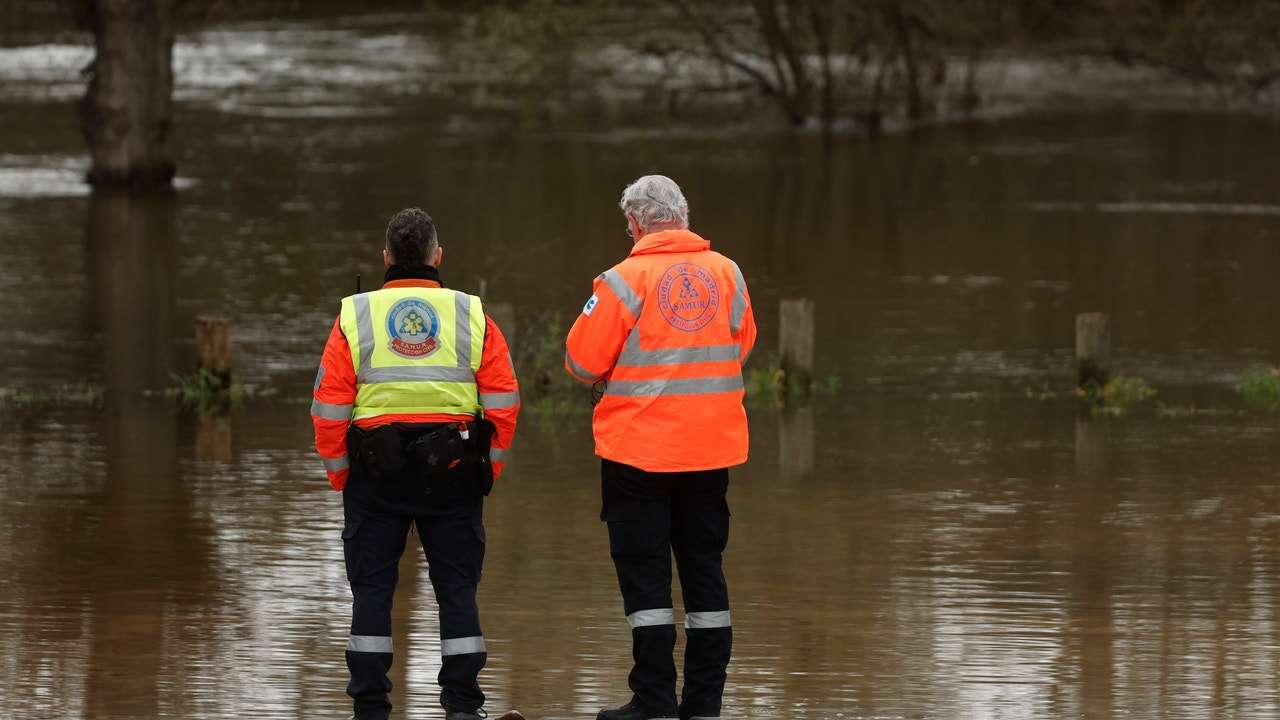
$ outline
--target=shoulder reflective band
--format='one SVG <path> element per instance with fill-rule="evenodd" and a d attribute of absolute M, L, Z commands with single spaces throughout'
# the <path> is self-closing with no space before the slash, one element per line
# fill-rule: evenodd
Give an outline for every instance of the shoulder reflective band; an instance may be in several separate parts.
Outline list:
<path fill-rule="evenodd" d="M 441 642 L 441 656 L 447 656 L 480 653 L 486 653 L 485 640 L 483 636 L 473 636 L 463 638 L 443 639 Z"/>
<path fill-rule="evenodd" d="M 313 400 L 311 407 L 311 415 L 322 419 L 335 420 L 349 420 L 351 417 L 353 406 L 348 404 L 342 405 L 324 403 L 318 400 Z"/>
<path fill-rule="evenodd" d="M 594 383 L 597 377 L 593 375 L 576 361 L 570 354 L 568 350 L 566 350 L 565 358 L 566 366 L 577 379 L 586 383 Z"/>
<path fill-rule="evenodd" d="M 490 462 L 503 462 L 508 449 L 499 448 L 491 448 L 489 454 Z"/>
<path fill-rule="evenodd" d="M 679 379 L 667 379 L 636 381 L 611 381 L 608 385 L 605 394 L 609 396 L 638 397 L 705 394 L 738 391 L 744 388 L 742 376 L 739 374 L 731 376 Z"/>
<path fill-rule="evenodd" d="M 347 647 L 347 652 L 372 653 L 393 653 L 392 637 L 387 636 L 375 636 L 351 635 Z"/>
<path fill-rule="evenodd" d="M 735 291 L 731 307 L 730 320 L 730 328 L 732 333 L 736 335 L 740 331 L 746 308 L 746 286 L 744 277 L 736 262 L 731 261 L 735 274 Z"/>
<path fill-rule="evenodd" d="M 599 276 L 611 290 L 628 309 L 634 317 L 638 319 L 643 308 L 643 304 L 640 298 L 632 289 L 616 269 L 611 269 Z"/>
<path fill-rule="evenodd" d="M 368 293 L 362 293 L 354 296 L 353 301 L 359 339 L 360 366 L 357 370 L 358 382 L 364 381 L 366 374 L 369 369 L 375 345 Z"/>
<path fill-rule="evenodd" d="M 513 391 L 511 392 L 489 393 L 479 393 L 479 398 L 482 408 L 487 410 L 509 408 L 516 406 L 519 402 L 519 391 Z"/>
<path fill-rule="evenodd" d="M 636 611 L 627 616 L 627 621 L 631 628 L 664 625 L 674 625 L 674 612 L 673 608 L 667 608 L 663 609 L 653 609 Z"/>
<path fill-rule="evenodd" d="M 313 387 L 313 391 L 319 388 L 321 384 L 326 371 L 325 367 L 322 364 L 318 369 Z"/>
<path fill-rule="evenodd" d="M 690 347 L 646 350 L 640 349 L 638 325 L 629 333 L 623 349 L 616 363 L 617 366 L 650 366 L 729 361 L 738 361 L 741 351 L 741 346 L 737 344 L 696 346 Z"/>
<path fill-rule="evenodd" d="M 345 455 L 338 458 L 321 458 L 324 466 L 327 471 L 335 473 L 340 472 L 349 468 L 349 458 Z"/>
<path fill-rule="evenodd" d="M 688 629 L 702 629 L 725 628 L 731 627 L 730 618 L 730 611 L 724 611 L 700 612 L 687 612 L 685 618 L 685 627 Z"/>
<path fill-rule="evenodd" d="M 458 368 L 465 368 L 470 371 L 472 347 L 470 314 L 471 296 L 462 292 L 455 292 L 455 341 Z"/>

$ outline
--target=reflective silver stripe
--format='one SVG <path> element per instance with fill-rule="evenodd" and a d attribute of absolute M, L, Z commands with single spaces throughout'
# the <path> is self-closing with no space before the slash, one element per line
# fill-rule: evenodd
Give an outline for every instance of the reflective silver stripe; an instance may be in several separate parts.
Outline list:
<path fill-rule="evenodd" d="M 731 333 L 736 334 L 740 331 L 746 310 L 746 284 L 742 273 L 736 262 L 730 261 L 734 269 L 736 287 L 731 307 L 730 322 Z"/>
<path fill-rule="evenodd" d="M 318 369 L 314 384 L 313 391 L 319 388 L 321 384 L 326 371 L 325 367 L 322 364 Z"/>
<path fill-rule="evenodd" d="M 474 636 L 470 637 L 445 639 L 441 640 L 441 656 L 449 656 L 467 654 L 482 653 L 486 652 L 485 641 L 484 636 Z"/>
<path fill-rule="evenodd" d="M 481 405 L 484 409 L 498 409 L 514 407 L 519 404 L 519 391 L 511 391 L 513 392 L 491 393 L 479 393 L 479 398 Z"/>
<path fill-rule="evenodd" d="M 505 460 L 507 449 L 497 448 L 491 448 L 489 454 L 489 458 L 491 462 L 500 462 Z"/>
<path fill-rule="evenodd" d="M 622 301 L 635 318 L 639 318 L 643 305 L 642 301 L 622 277 L 616 269 L 610 269 L 599 276 L 616 296 Z"/>
<path fill-rule="evenodd" d="M 314 399 L 311 408 L 311 415 L 322 419 L 335 420 L 349 420 L 351 417 L 353 406 L 348 404 L 342 405 L 326 403 Z"/>
<path fill-rule="evenodd" d="M 565 359 L 566 365 L 575 378 L 587 383 L 593 383 L 597 378 L 582 366 L 576 362 L 566 349 Z"/>
<path fill-rule="evenodd" d="M 606 395 L 632 397 L 653 396 L 689 395 L 739 391 L 744 388 L 742 376 L 740 374 L 731 376 L 679 379 L 667 379 L 636 381 L 626 381 L 612 380 L 607 386 Z"/>
<path fill-rule="evenodd" d="M 687 612 L 685 618 L 685 627 L 688 629 L 701 629 L 724 628 L 731 627 L 730 618 L 730 611 L 724 611 L 696 612 Z"/>
<path fill-rule="evenodd" d="M 339 458 L 321 458 L 324 466 L 327 471 L 336 473 L 349 468 L 349 458 L 345 455 Z"/>
<path fill-rule="evenodd" d="M 351 652 L 370 653 L 393 653 L 392 638 L 388 636 L 373 636 L 351 635 L 347 647 L 347 651 Z"/>
<path fill-rule="evenodd" d="M 369 299 L 367 292 L 353 296 L 353 301 L 359 338 L 360 366 L 358 370 L 358 382 L 363 382 L 370 367 L 371 359 L 375 346 Z"/>
<path fill-rule="evenodd" d="M 617 366 L 649 366 L 728 361 L 738 361 L 741 351 L 741 346 L 737 344 L 697 346 L 690 347 L 642 350 L 638 341 L 638 326 L 632 330 L 616 363 Z"/>
<path fill-rule="evenodd" d="M 631 628 L 664 625 L 674 625 L 674 610 L 671 608 L 653 609 L 636 611 L 627 616 L 627 620 Z"/>
<path fill-rule="evenodd" d="M 471 364 L 472 346 L 470 316 L 471 296 L 462 292 L 455 292 L 455 336 L 457 363 L 459 368 L 470 368 Z"/>
<path fill-rule="evenodd" d="M 456 382 L 474 384 L 475 380 L 474 372 L 468 367 L 434 366 L 392 366 L 394 367 L 367 368 L 361 380 L 361 384 L 371 384 L 391 382 L 410 382 L 421 381 Z"/>

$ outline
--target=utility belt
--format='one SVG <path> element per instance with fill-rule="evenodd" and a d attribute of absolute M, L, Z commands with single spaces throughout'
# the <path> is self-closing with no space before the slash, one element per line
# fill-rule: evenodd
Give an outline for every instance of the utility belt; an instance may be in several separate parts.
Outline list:
<path fill-rule="evenodd" d="M 361 464 L 370 478 L 378 482 L 390 482 L 405 478 L 425 481 L 428 489 L 443 482 L 468 484 L 477 492 L 487 496 L 493 488 L 493 471 L 489 457 L 494 428 L 491 422 L 477 415 L 472 420 L 439 424 L 419 424 L 393 423 L 366 431 L 353 425 L 348 436 L 349 452 L 353 461 Z"/>

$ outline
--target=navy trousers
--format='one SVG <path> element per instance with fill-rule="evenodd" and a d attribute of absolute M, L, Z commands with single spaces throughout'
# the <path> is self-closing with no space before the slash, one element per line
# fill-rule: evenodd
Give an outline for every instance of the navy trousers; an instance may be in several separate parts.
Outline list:
<path fill-rule="evenodd" d="M 602 519 L 607 523 L 613 559 L 632 636 L 634 664 L 629 677 L 633 700 L 652 718 L 718 718 L 732 642 L 727 585 L 722 569 L 722 555 L 727 545 L 730 514 L 726 498 L 728 475 L 727 469 L 676 473 L 653 473 L 609 460 L 602 460 Z M 687 644 L 684 662 L 684 684 L 678 704 L 676 698 L 676 670 L 673 657 L 676 635 L 671 586 L 671 558 L 674 553 L 683 593 Z"/>
<path fill-rule="evenodd" d="M 485 703 L 477 678 L 487 659 L 476 599 L 485 549 L 485 534 L 482 522 L 483 497 L 472 483 L 458 482 L 457 478 L 427 479 L 411 462 L 400 474 L 375 478 L 360 462 L 349 437 L 351 471 L 343 495 L 345 525 L 342 533 L 347 574 L 353 596 L 352 622 L 346 656 L 351 679 L 346 692 L 353 698 L 355 715 L 360 720 L 386 720 L 392 707 L 387 696 L 392 686 L 387 674 L 392 664 L 391 615 L 393 597 L 398 578 L 398 567 L 410 528 L 414 525 L 429 564 L 429 575 L 440 612 L 442 664 L 438 678 L 441 704 L 450 711 L 475 711 Z"/>

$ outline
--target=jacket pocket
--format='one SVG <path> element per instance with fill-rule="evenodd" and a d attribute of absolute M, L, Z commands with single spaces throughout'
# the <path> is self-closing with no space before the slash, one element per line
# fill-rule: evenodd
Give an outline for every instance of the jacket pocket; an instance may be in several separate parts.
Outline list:
<path fill-rule="evenodd" d="M 348 520 L 344 526 L 341 537 L 343 541 L 345 566 L 348 580 L 353 581 L 361 577 L 363 570 L 363 564 L 361 560 L 363 554 L 360 550 L 358 536 L 360 525 L 360 520 Z"/>

